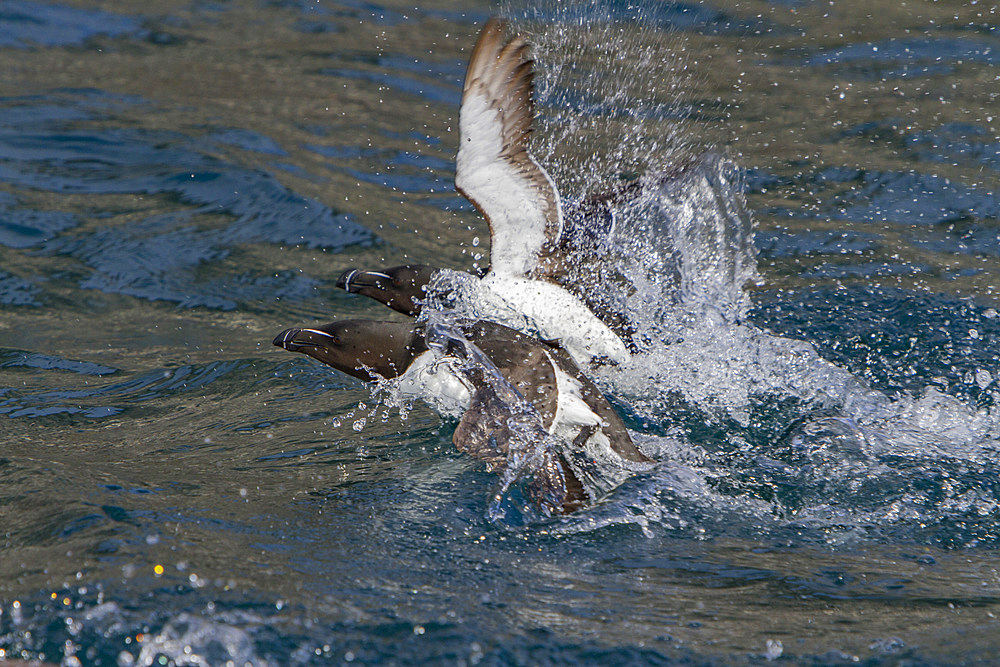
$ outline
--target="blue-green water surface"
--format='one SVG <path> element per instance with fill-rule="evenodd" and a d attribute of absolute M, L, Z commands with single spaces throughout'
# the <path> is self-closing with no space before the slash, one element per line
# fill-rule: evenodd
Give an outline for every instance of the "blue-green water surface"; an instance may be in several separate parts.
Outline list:
<path fill-rule="evenodd" d="M 1000 88 L 1000 15 L 990 3 L 938 1 L 879 6 L 853 0 L 557 3 L 263 1 L 2 0 L 0 9 L 0 657 L 73 665 L 448 664 L 953 664 L 992 663 L 1000 647 Z M 535 151 L 571 201 L 635 173 L 698 164 L 663 193 L 662 220 L 633 214 L 621 241 L 631 268 L 650 280 L 629 299 L 656 352 L 600 382 L 658 465 L 572 517 L 487 516 L 498 478 L 450 444 L 455 425 L 418 404 L 403 413 L 378 404 L 364 384 L 269 344 L 280 329 L 346 317 L 387 318 L 383 308 L 334 289 L 342 269 L 413 261 L 465 269 L 484 264 L 489 229 L 453 187 L 457 116 L 465 65 L 479 26 L 497 11 L 509 15 L 533 40 L 539 75 Z"/>

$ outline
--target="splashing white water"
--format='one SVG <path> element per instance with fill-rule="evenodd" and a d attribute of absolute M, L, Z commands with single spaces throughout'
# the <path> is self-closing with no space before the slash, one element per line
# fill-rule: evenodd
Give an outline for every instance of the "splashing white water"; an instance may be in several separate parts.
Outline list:
<path fill-rule="evenodd" d="M 537 113 L 533 153 L 553 176 L 563 192 L 579 198 L 607 187 L 609 177 L 663 172 L 685 162 L 695 149 L 686 120 L 691 107 L 683 100 L 692 83 L 682 34 L 665 32 L 648 19 L 653 3 L 630 3 L 628 17 L 621 16 L 621 6 L 603 2 L 576 3 L 543 0 L 515 10 L 510 2 L 505 13 L 518 18 L 518 30 L 529 35 L 536 64 L 536 91 Z"/>
<path fill-rule="evenodd" d="M 1000 409 L 972 407 L 931 387 L 911 395 L 886 395 L 820 355 L 810 342 L 777 336 L 750 323 L 748 285 L 759 281 L 750 215 L 746 208 L 740 171 L 728 158 L 708 150 L 695 160 L 697 141 L 687 135 L 681 96 L 686 84 L 683 57 L 675 54 L 681 39 L 642 23 L 642 2 L 634 22 L 615 21 L 600 1 L 582 6 L 551 2 L 526 13 L 539 64 L 538 93 L 540 112 L 534 149 L 568 201 L 579 200 L 626 174 L 645 174 L 639 196 L 614 203 L 614 228 L 576 272 L 592 301 L 626 316 L 639 352 L 623 364 L 601 370 L 596 379 L 617 404 L 647 429 L 668 435 L 632 435 L 663 463 L 654 471 L 636 475 L 597 506 L 564 522 L 565 530 L 585 530 L 621 523 L 713 534 L 739 524 L 751 532 L 811 528 L 835 543 L 901 525 L 948 526 L 946 539 L 958 544 L 1000 533 L 1000 490 L 980 482 L 981 470 L 993 477 L 1000 469 Z M 474 277 L 452 272 L 441 278 L 448 300 L 431 302 L 426 310 L 450 309 L 464 316 L 477 317 L 472 299 L 464 298 Z M 999 369 L 980 369 L 985 387 Z M 526 320 L 521 330 L 535 334 Z"/>
<path fill-rule="evenodd" d="M 220 621 L 210 620 L 186 613 L 182 613 L 168 623 L 157 633 L 149 636 L 142 646 L 140 654 L 132 664 L 145 666 L 168 663 L 178 665 L 203 667 L 225 664 L 243 665 L 250 664 L 266 666 L 270 663 L 256 654 L 254 644 L 247 631 Z M 265 623 L 263 619 L 251 618 L 252 622 L 261 625 Z"/>

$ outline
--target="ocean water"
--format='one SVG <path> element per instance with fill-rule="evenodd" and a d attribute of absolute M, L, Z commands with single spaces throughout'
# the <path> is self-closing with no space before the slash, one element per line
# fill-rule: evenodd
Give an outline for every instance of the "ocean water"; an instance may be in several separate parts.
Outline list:
<path fill-rule="evenodd" d="M 1000 647 L 1000 128 L 1000 14 L 989 2 L 928 2 L 880 6 L 853 1 L 425 3 L 291 0 L 6 2 L 0 4 L 0 449 L 0 658 L 70 665 L 264 665 L 343 663 L 600 664 L 990 664 Z M 618 215 L 593 294 L 627 310 L 639 326 L 644 355 L 595 377 L 657 466 L 628 480 L 597 505 L 565 518 L 495 510 L 500 479 L 451 444 L 454 425 L 418 403 L 399 411 L 365 384 L 270 345 L 279 330 L 349 317 L 398 318 L 333 286 L 343 268 L 419 262 L 472 271 L 488 260 L 488 228 L 453 186 L 457 115 L 465 64 L 480 25 L 495 12 L 507 15 L 533 42 L 538 71 L 535 152 L 569 200 L 579 200 L 642 173 L 670 175 Z"/>

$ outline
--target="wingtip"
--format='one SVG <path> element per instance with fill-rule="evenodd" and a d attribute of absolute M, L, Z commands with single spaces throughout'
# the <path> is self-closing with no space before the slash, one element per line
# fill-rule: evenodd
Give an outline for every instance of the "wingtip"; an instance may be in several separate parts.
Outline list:
<path fill-rule="evenodd" d="M 507 20 L 499 16 L 494 15 L 490 17 L 484 25 L 482 32 L 491 31 L 497 31 L 501 32 L 505 30 L 509 24 Z"/>
<path fill-rule="evenodd" d="M 499 17 L 494 16 L 487 21 L 480 32 L 471 54 L 465 78 L 464 91 L 467 91 L 491 71 L 502 51 L 509 44 L 505 44 L 505 36 L 508 32 L 509 22 Z M 519 39 L 518 35 L 513 39 Z"/>
<path fill-rule="evenodd" d="M 534 99 L 534 64 L 527 41 L 522 35 L 516 34 L 507 39 L 508 21 L 493 16 L 484 26 L 471 55 L 464 85 L 463 105 L 470 94 L 480 94 L 501 116 L 503 148 L 503 157 L 511 158 L 526 151 L 535 110 Z"/>
<path fill-rule="evenodd" d="M 503 36 L 507 33 L 510 25 L 510 21 L 498 16 L 491 16 L 484 25 L 477 40 L 476 47 L 477 50 L 481 43 L 488 41 L 499 39 L 502 41 Z"/>

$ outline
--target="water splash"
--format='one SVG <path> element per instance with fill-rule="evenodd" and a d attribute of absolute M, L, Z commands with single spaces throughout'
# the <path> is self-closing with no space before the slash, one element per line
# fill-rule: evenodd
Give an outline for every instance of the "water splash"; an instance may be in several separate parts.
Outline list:
<path fill-rule="evenodd" d="M 589 70 L 587 50 L 594 36 L 610 61 L 621 60 L 652 34 L 649 28 L 613 28 L 597 2 L 598 20 L 573 21 L 558 9 L 550 26 L 539 28 L 538 61 L 551 69 L 539 84 L 541 101 L 562 110 L 543 109 L 541 148 L 564 192 L 583 194 L 608 175 L 646 171 L 641 196 L 614 207 L 615 228 L 598 253 L 599 268 L 584 267 L 592 299 L 626 313 L 641 351 L 625 364 L 599 372 L 601 385 L 638 426 L 661 436 L 647 436 L 644 447 L 659 450 L 662 464 L 654 473 L 639 475 L 595 508 L 565 524 L 572 530 L 624 523 L 704 534 L 732 534 L 734 524 L 751 533 L 806 529 L 822 540 L 835 542 L 900 533 L 922 535 L 950 545 L 995 538 L 1000 526 L 1000 488 L 983 482 L 983 471 L 1000 471 L 1000 417 L 989 387 L 997 368 L 979 368 L 974 376 L 984 380 L 977 406 L 940 392 L 930 383 L 906 393 L 889 395 L 821 355 L 811 342 L 778 336 L 747 321 L 752 302 L 746 287 L 759 282 L 751 217 L 746 206 L 743 174 L 727 157 L 709 151 L 697 159 L 676 159 L 692 148 L 676 134 L 683 123 L 650 125 L 651 98 L 626 86 L 600 94 L 606 107 L 572 104 L 565 84 L 574 77 L 601 93 L 605 74 L 622 81 L 621 66 L 605 62 Z M 656 69 L 638 59 L 639 80 L 656 80 Z M 590 162 L 568 158 L 574 149 L 594 151 Z M 559 50 L 576 41 L 584 46 L 583 56 Z M 669 68 L 668 81 L 680 82 L 682 68 Z M 633 122 L 611 122 L 624 116 Z"/>
<path fill-rule="evenodd" d="M 997 368 L 982 366 L 969 376 L 979 389 L 974 403 L 940 392 L 938 380 L 912 384 L 907 392 L 886 393 L 819 352 L 813 342 L 781 336 L 755 325 L 748 316 L 753 305 L 747 287 L 760 282 L 752 221 L 746 205 L 744 173 L 722 153 L 697 148 L 699 141 L 684 133 L 692 114 L 680 101 L 686 84 L 683 57 L 673 53 L 684 38 L 643 17 L 652 5 L 637 3 L 637 22 L 623 23 L 607 3 L 589 3 L 586 8 L 544 2 L 543 9 L 522 14 L 534 40 L 540 113 L 534 149 L 569 201 L 580 200 L 621 177 L 642 174 L 636 195 L 611 203 L 609 228 L 570 275 L 589 299 L 627 317 L 638 351 L 628 362 L 599 371 L 597 380 L 636 429 L 632 436 L 662 462 L 655 470 L 638 474 L 595 506 L 560 523 L 565 531 L 587 530 L 619 524 L 686 532 L 695 536 L 785 534 L 833 543 L 899 537 L 958 545 L 997 540 L 1000 533 L 1000 487 L 993 481 L 1000 469 L 1000 397 L 993 382 Z M 471 294 L 476 277 L 443 271 L 424 310 L 478 317 Z"/>
<path fill-rule="evenodd" d="M 146 666 L 157 664 L 168 664 L 203 667 L 219 664 L 251 664 L 265 666 L 271 664 L 256 653 L 253 639 L 248 631 L 241 628 L 202 618 L 186 613 L 181 613 L 165 625 L 160 632 L 153 634 L 143 643 L 139 656 L 131 664 Z M 250 619 L 264 625 L 265 619 Z"/>
<path fill-rule="evenodd" d="M 641 206 L 625 209 L 606 261 L 629 282 L 628 313 L 643 342 L 643 351 L 624 364 L 601 371 L 602 384 L 643 428 L 669 434 L 646 445 L 661 447 L 662 466 L 640 484 L 626 485 L 587 519 L 572 520 L 573 529 L 632 522 L 649 531 L 651 525 L 706 534 L 731 533 L 733 524 L 750 533 L 799 530 L 834 543 L 904 534 L 956 545 L 996 540 L 1000 530 L 1000 488 L 988 479 L 1000 469 L 1000 413 L 993 385 L 994 367 L 965 372 L 979 389 L 974 405 L 939 391 L 932 382 L 892 396 L 872 388 L 867 381 L 823 357 L 812 343 L 776 335 L 746 320 L 750 302 L 745 286 L 757 278 L 750 220 L 745 210 L 738 172 L 723 158 L 708 158 L 650 194 Z"/>
<path fill-rule="evenodd" d="M 695 111 L 685 97 L 691 79 L 684 47 L 685 37 L 660 20 L 661 3 L 630 3 L 626 11 L 617 2 L 565 3 L 556 1 L 534 3 L 522 9 L 508 6 L 506 14 L 520 18 L 517 29 L 529 35 L 536 64 L 536 131 L 532 151 L 555 179 L 564 195 L 583 197 L 606 188 L 608 178 L 668 171 L 698 152 L 686 121 Z"/>
<path fill-rule="evenodd" d="M 558 513 L 567 494 L 566 473 L 560 460 L 560 442 L 546 431 L 540 413 L 502 374 L 487 354 L 468 339 L 459 326 L 460 318 L 454 311 L 429 309 L 423 325 L 426 345 L 436 356 L 424 372 L 429 376 L 417 381 L 405 378 L 383 379 L 377 377 L 371 394 L 381 405 L 400 408 L 401 414 L 408 409 L 414 397 L 420 396 L 440 413 L 462 419 L 456 431 L 455 444 L 462 450 L 486 462 L 487 469 L 500 473 L 500 481 L 487 510 L 490 521 L 512 524 Z M 453 381 L 456 376 L 466 389 L 458 406 L 428 395 L 426 385 Z M 476 418 L 464 418 L 471 412 Z M 435 375 L 449 376 L 434 380 Z"/>

